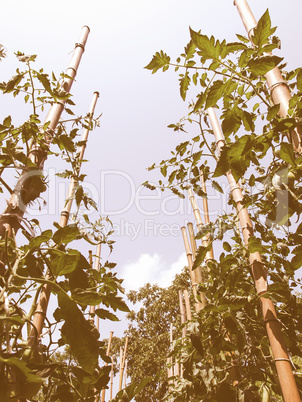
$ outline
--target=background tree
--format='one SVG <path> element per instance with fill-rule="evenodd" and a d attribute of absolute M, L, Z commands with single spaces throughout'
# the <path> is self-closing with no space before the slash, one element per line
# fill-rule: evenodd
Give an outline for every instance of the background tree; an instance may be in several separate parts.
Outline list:
<path fill-rule="evenodd" d="M 137 291 L 130 291 L 127 296 L 130 302 L 141 305 L 140 309 L 136 312 L 132 311 L 128 313 L 127 318 L 130 322 L 129 326 L 125 333 L 129 338 L 127 357 L 127 372 L 132 382 L 139 382 L 148 377 L 152 377 L 152 379 L 136 397 L 136 401 L 158 401 L 162 399 L 167 390 L 167 359 L 170 349 L 170 324 L 177 329 L 174 335 L 178 336 L 180 332 L 179 301 L 178 291 L 189 288 L 189 278 L 188 271 L 186 270 L 181 274 L 176 276 L 171 285 L 166 288 L 162 288 L 157 285 L 146 284 Z"/>
<path fill-rule="evenodd" d="M 188 341 L 180 352 L 174 351 L 185 367 L 184 375 L 162 400 L 185 401 L 265 400 L 269 398 L 281 400 L 281 393 L 259 303 L 259 297 L 255 292 L 249 259 L 250 253 L 259 252 L 268 274 L 269 290 L 263 297 L 269 297 L 275 304 L 284 339 L 290 355 L 297 363 L 294 369 L 298 386 L 302 391 L 300 362 L 301 352 L 300 323 L 302 311 L 294 292 L 301 288 L 301 281 L 294 274 L 302 265 L 301 243 L 302 225 L 297 223 L 301 213 L 301 195 L 302 157 L 287 140 L 292 138 L 292 132 L 301 130 L 302 90 L 302 69 L 287 71 L 281 57 L 268 53 L 279 47 L 280 41 L 273 34 L 277 28 L 272 28 L 269 13 L 265 11 L 252 35 L 253 45 L 249 45 L 249 39 L 237 34 L 237 41 L 230 43 L 190 30 L 190 41 L 174 63 L 164 51 L 157 52 L 146 68 L 154 73 L 161 69 L 165 71 L 172 67 L 179 71 L 180 95 L 185 100 L 189 92 L 193 99 L 189 104 L 189 114 L 177 123 L 169 125 L 172 129 L 183 133 L 185 140 L 174 149 L 170 158 L 151 166 L 149 170 L 159 168 L 163 177 L 158 186 L 163 189 L 168 188 L 181 197 L 190 185 L 199 196 L 206 196 L 200 187 L 200 168 L 204 177 L 216 191 L 223 193 L 222 176 L 231 170 L 236 181 L 240 181 L 244 194 L 242 206 L 248 208 L 255 230 L 247 245 L 243 244 L 237 228 L 238 217 L 236 211 L 221 215 L 197 235 L 197 239 L 210 234 L 213 245 L 219 240 L 221 245 L 219 256 L 207 263 L 208 279 L 201 288 L 206 294 L 208 304 L 195 319 L 188 336 Z M 265 74 L 277 65 L 291 90 L 292 98 L 289 103 L 288 115 L 284 118 L 278 115 L 280 105 L 272 105 L 271 97 L 265 82 Z M 212 107 L 219 108 L 219 117 L 226 140 L 221 155 L 217 154 L 212 129 L 209 125 L 207 110 Z M 233 386 L 230 376 L 230 370 L 236 364 L 241 379 L 237 386 Z M 196 259 L 196 266 L 204 261 L 207 248 L 200 245 Z M 228 204 L 235 206 L 231 196 Z M 153 186 L 146 182 L 146 186 L 152 190 Z M 192 85 L 196 88 L 188 91 Z"/>

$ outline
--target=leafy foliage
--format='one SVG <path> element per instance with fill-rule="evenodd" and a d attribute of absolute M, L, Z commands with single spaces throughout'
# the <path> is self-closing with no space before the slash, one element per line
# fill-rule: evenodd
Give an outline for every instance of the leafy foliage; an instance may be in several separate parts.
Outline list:
<path fill-rule="evenodd" d="M 24 102 L 29 104 L 32 111 L 26 122 L 16 127 L 11 116 L 7 116 L 0 125 L 0 134 L 1 192 L 8 191 L 19 196 L 22 204 L 0 217 L 8 220 L 17 229 L 21 227 L 24 238 L 22 247 L 17 245 L 15 236 L 3 235 L 0 241 L 0 345 L 0 367 L 1 401 L 26 399 L 30 400 L 93 401 L 109 380 L 109 368 L 104 366 L 104 362 L 109 362 L 106 356 L 105 344 L 99 339 L 100 335 L 87 311 L 89 305 L 102 305 L 95 312 L 101 319 L 116 320 L 116 316 L 112 311 L 129 311 L 121 296 L 122 291 L 121 282 L 111 270 L 116 265 L 107 261 L 99 265 L 98 270 L 93 269 L 87 259 L 79 250 L 79 243 L 87 242 L 94 246 L 101 243 L 112 249 L 113 243 L 104 230 L 104 224 L 110 222 L 106 216 L 92 222 L 88 217 L 88 210 L 97 206 L 85 193 L 81 184 L 86 175 L 80 175 L 80 148 L 83 144 L 79 139 L 79 128 L 92 129 L 100 123 L 90 116 L 78 117 L 59 122 L 56 130 L 49 131 L 49 122 L 42 124 L 38 113 L 51 104 L 64 101 L 66 106 L 65 111 L 73 117 L 71 94 L 62 89 L 64 85 L 56 79 L 55 75 L 50 76 L 41 69 L 37 71 L 31 67 L 36 55 L 27 56 L 19 51 L 16 55 L 24 68 L 6 82 L 0 84 L 3 95 L 24 96 Z M 43 175 L 39 163 L 35 164 L 29 157 L 33 142 L 45 158 L 49 155 L 61 156 L 68 166 L 61 176 L 76 182 L 74 195 L 77 208 L 71 219 L 71 223 L 63 227 L 55 222 L 53 227 L 42 230 L 36 218 L 30 221 L 18 214 L 26 205 L 38 201 L 47 188 L 47 180 Z M 52 297 L 57 299 L 57 307 L 53 315 L 53 321 L 45 317 L 44 328 L 41 338 L 33 323 L 39 297 L 43 292 L 43 285 L 50 286 Z M 4 173 L 13 169 L 16 175 L 25 178 L 12 192 Z M 61 336 L 57 341 L 52 338 L 55 328 Z M 62 355 L 61 348 L 66 346 L 68 353 Z M 61 80 L 68 78 L 65 74 L 61 74 Z M 0 57 L 4 57 L 1 46 Z"/>
<path fill-rule="evenodd" d="M 163 177 L 157 185 L 162 189 L 168 189 L 184 198 L 184 192 L 190 185 L 198 196 L 206 197 L 200 186 L 200 171 L 208 183 L 218 192 L 224 192 L 223 176 L 230 170 L 242 187 L 244 195 L 242 206 L 248 209 L 254 225 L 254 235 L 244 247 L 238 229 L 238 217 L 235 212 L 223 213 L 196 235 L 197 240 L 209 235 L 213 243 L 221 240 L 220 255 L 205 264 L 206 246 L 199 247 L 194 268 L 203 263 L 207 279 L 199 289 L 205 293 L 208 304 L 192 321 L 188 328 L 186 342 L 180 341 L 174 346 L 174 356 L 184 368 L 183 377 L 173 379 L 163 400 L 170 401 L 237 401 L 280 400 L 280 390 L 260 308 L 250 271 L 249 255 L 258 251 L 267 270 L 269 290 L 264 297 L 269 297 L 275 304 L 289 354 L 296 363 L 295 369 L 298 388 L 302 393 L 301 372 L 301 337 L 299 325 L 301 318 L 301 303 L 294 293 L 301 291 L 301 281 L 295 274 L 301 266 L 301 226 L 298 222 L 302 209 L 301 196 L 302 158 L 288 141 L 294 129 L 301 133 L 302 94 L 301 89 L 301 68 L 286 72 L 286 64 L 281 64 L 283 59 L 270 53 L 279 47 L 279 39 L 273 36 L 276 28 L 272 27 L 269 12 L 265 11 L 253 33 L 253 47 L 245 36 L 237 35 L 239 41 L 228 43 L 216 39 L 190 29 L 190 41 L 175 63 L 166 54 L 160 61 L 155 57 L 146 68 L 155 71 L 172 67 L 179 71 L 180 95 L 185 101 L 189 93 L 194 100 L 190 102 L 188 115 L 169 127 L 183 134 L 184 139 L 171 153 L 171 157 L 151 166 L 148 170 L 159 169 Z M 280 105 L 272 105 L 270 93 L 266 85 L 264 75 L 277 65 L 288 84 L 292 97 L 289 103 L 288 115 L 282 118 L 278 114 Z M 219 108 L 219 117 L 225 140 L 222 150 L 218 155 L 207 111 L 210 107 Z M 228 205 L 235 206 L 230 196 Z M 237 381 L 235 385 L 233 375 L 235 370 Z M 146 182 L 146 187 L 153 188 Z"/>

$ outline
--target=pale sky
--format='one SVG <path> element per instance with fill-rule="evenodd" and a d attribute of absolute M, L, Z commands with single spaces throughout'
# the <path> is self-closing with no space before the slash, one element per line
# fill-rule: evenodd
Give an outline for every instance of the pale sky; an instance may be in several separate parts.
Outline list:
<path fill-rule="evenodd" d="M 181 269 L 185 262 L 184 252 L 180 229 L 188 219 L 194 220 L 187 200 L 183 202 L 172 198 L 170 193 L 151 193 L 140 188 L 141 182 L 156 180 L 156 175 L 147 172 L 146 168 L 153 163 L 169 157 L 169 151 L 185 138 L 166 127 L 176 122 L 187 113 L 187 105 L 179 97 L 178 76 L 173 70 L 153 75 L 142 67 L 147 65 L 156 51 L 163 50 L 174 59 L 182 52 L 189 39 L 189 26 L 206 34 L 231 41 L 236 41 L 236 33 L 247 35 L 232 0 L 152 0 L 103 0 L 71 1 L 12 0 L 1 5 L 0 43 L 6 47 L 8 56 L 0 65 L 1 81 L 8 79 L 19 65 L 13 53 L 19 51 L 29 54 L 38 54 L 36 67 L 43 67 L 45 72 L 58 74 L 67 68 L 74 44 L 78 39 L 82 25 L 88 25 L 91 31 L 75 83 L 72 90 L 76 113 L 83 115 L 88 111 L 94 90 L 101 92 L 95 114 L 102 114 L 100 127 L 90 136 L 85 157 L 91 162 L 85 164 L 83 172 L 87 174 L 87 188 L 94 196 L 102 211 L 110 215 L 117 231 L 115 249 L 110 259 L 118 264 L 117 269 L 119 277 L 126 277 L 125 284 L 127 289 L 140 287 L 148 280 L 166 286 Z M 276 34 L 282 40 L 282 48 L 278 55 L 284 56 L 290 68 L 301 66 L 300 45 L 302 4 L 297 0 L 251 0 L 249 4 L 257 20 L 269 8 L 273 26 L 279 26 Z M 45 196 L 49 203 L 50 218 L 40 217 L 45 226 L 58 219 L 64 198 L 64 193 L 53 175 L 61 166 L 57 160 L 50 159 L 46 165 L 47 173 L 53 180 L 50 194 Z M 20 124 L 28 111 L 16 107 L 11 95 L 2 97 L 0 120 L 11 114 Z M 108 258 L 108 250 L 103 250 L 104 261 Z M 215 199 L 216 193 L 209 188 L 209 192 Z M 220 203 L 222 209 L 226 203 L 223 198 Z M 2 210 L 6 203 L 2 197 Z"/>

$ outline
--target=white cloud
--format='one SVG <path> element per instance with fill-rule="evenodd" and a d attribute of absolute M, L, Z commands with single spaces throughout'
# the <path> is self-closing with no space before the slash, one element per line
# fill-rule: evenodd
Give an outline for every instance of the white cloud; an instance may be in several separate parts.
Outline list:
<path fill-rule="evenodd" d="M 123 286 L 126 288 L 126 291 L 132 290 L 136 290 L 141 287 L 146 283 L 157 284 L 162 287 L 166 287 L 170 285 L 176 274 L 180 273 L 184 266 L 187 265 L 186 257 L 185 253 L 182 253 L 175 262 L 169 264 L 164 260 L 162 256 L 156 253 L 152 255 L 144 253 L 135 261 L 127 264 L 122 267 L 122 275 L 120 276 L 124 278 Z"/>

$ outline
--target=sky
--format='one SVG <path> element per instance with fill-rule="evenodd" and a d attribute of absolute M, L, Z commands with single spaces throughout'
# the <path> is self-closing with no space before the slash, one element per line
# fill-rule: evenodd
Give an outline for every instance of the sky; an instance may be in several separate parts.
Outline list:
<path fill-rule="evenodd" d="M 13 53 L 20 50 L 26 54 L 38 54 L 36 68 L 43 67 L 45 72 L 54 71 L 57 76 L 66 69 L 70 60 L 74 44 L 78 40 L 82 25 L 88 25 L 91 30 L 75 83 L 72 88 L 73 100 L 76 104 L 75 113 L 82 115 L 88 111 L 94 91 L 99 91 L 100 97 L 96 109 L 96 115 L 102 114 L 99 127 L 90 136 L 85 156 L 88 161 L 83 168 L 83 173 L 87 174 L 86 187 L 96 201 L 103 215 L 109 215 L 116 230 L 114 251 L 110 256 L 107 249 L 102 249 L 102 259 L 117 262 L 118 277 L 125 278 L 124 285 L 127 290 L 137 289 L 148 281 L 166 287 L 187 262 L 179 229 L 189 220 L 194 220 L 188 200 L 182 201 L 174 197 L 170 193 L 150 192 L 140 186 L 145 181 L 157 181 L 161 175 L 148 172 L 147 167 L 168 157 L 176 144 L 187 139 L 184 135 L 177 134 L 166 126 L 176 122 L 187 113 L 187 105 L 179 96 L 178 75 L 172 70 L 154 75 L 144 68 L 149 62 L 156 51 L 164 50 L 175 60 L 189 40 L 189 26 L 206 34 L 231 41 L 237 40 L 235 34 L 246 34 L 243 26 L 232 0 L 185 0 L 110 0 L 62 1 L 12 0 L 1 5 L 0 43 L 7 49 L 7 57 L 0 65 L 1 81 L 8 79 L 19 65 Z M 276 33 L 281 39 L 282 47 L 278 54 L 284 57 L 290 68 L 299 67 L 301 62 L 296 46 L 302 32 L 300 21 L 302 5 L 299 0 L 287 0 L 286 4 L 280 0 L 256 0 L 248 2 L 257 20 L 269 8 L 273 26 L 279 26 Z M 49 159 L 45 165 L 46 173 L 50 179 L 50 190 L 45 196 L 50 205 L 38 215 L 45 228 L 58 218 L 64 202 L 66 188 L 54 174 L 63 167 L 58 159 Z M 21 123 L 29 111 L 10 96 L 2 97 L 0 120 L 12 113 L 15 122 Z M 210 188 L 209 195 L 221 211 L 226 204 L 226 200 Z M 38 210 L 34 207 L 28 212 L 30 217 L 37 215 Z M 123 322 L 115 331 L 121 332 Z M 6 203 L 2 200 L 3 210 Z"/>

